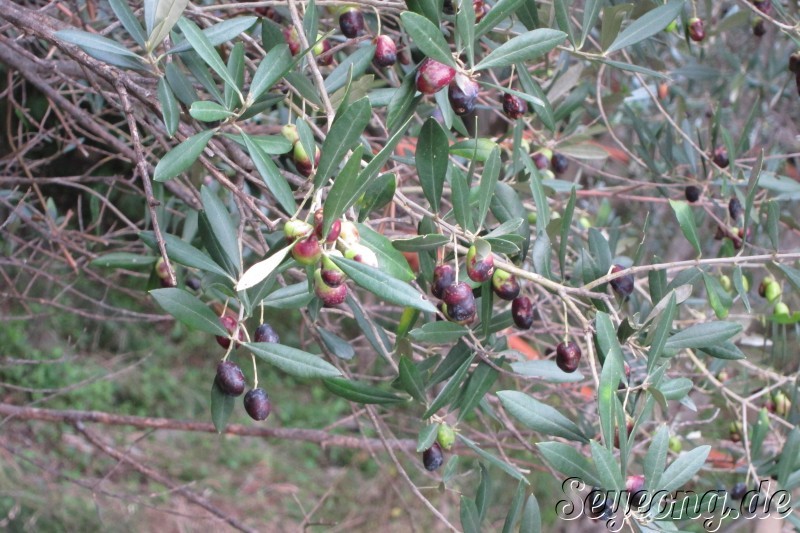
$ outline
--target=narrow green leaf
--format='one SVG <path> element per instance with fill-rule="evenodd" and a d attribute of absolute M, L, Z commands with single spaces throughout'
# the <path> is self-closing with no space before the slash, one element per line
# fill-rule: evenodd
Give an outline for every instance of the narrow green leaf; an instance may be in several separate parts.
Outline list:
<path fill-rule="evenodd" d="M 157 4 L 154 21 L 155 24 L 146 43 L 146 50 L 149 52 L 153 51 L 168 35 L 178 21 L 188 5 L 189 0 L 159 0 Z"/>
<path fill-rule="evenodd" d="M 415 276 L 403 254 L 393 247 L 390 240 L 382 234 L 375 231 L 365 224 L 357 224 L 362 244 L 371 249 L 377 256 L 379 268 L 388 275 L 401 281 L 409 282 L 415 278 Z"/>
<path fill-rule="evenodd" d="M 225 120 L 235 115 L 230 111 L 218 103 L 210 101 L 194 101 L 191 106 L 189 112 L 190 115 L 197 120 L 203 122 L 212 122 Z"/>
<path fill-rule="evenodd" d="M 720 343 L 700 348 L 702 352 L 719 359 L 728 360 L 733 360 L 744 359 L 746 356 L 735 344 L 730 341 L 725 341 Z"/>
<path fill-rule="evenodd" d="M 256 101 L 264 92 L 269 90 L 292 66 L 292 57 L 288 45 L 282 44 L 273 48 L 261 59 L 251 82 L 247 99 L 250 104 Z"/>
<path fill-rule="evenodd" d="M 477 139 L 469 139 L 457 142 L 450 146 L 450 154 L 479 162 L 485 162 L 488 158 L 492 151 L 498 144 L 487 138 L 479 138 Z"/>
<path fill-rule="evenodd" d="M 245 271 L 239 280 L 236 285 L 236 290 L 241 291 L 246 290 L 258 284 L 270 276 L 281 264 L 291 250 L 292 246 L 287 246 L 266 259 L 255 264 Z"/>
<path fill-rule="evenodd" d="M 145 48 L 146 36 L 140 23 L 126 0 L 109 0 L 110 6 L 126 30 L 137 43 L 143 48 Z"/>
<path fill-rule="evenodd" d="M 420 327 L 411 331 L 409 335 L 412 339 L 418 342 L 427 342 L 441 344 L 446 344 L 456 341 L 466 334 L 470 331 L 465 326 L 450 322 L 429 322 Z"/>
<path fill-rule="evenodd" d="M 177 288 L 164 288 L 150 291 L 150 293 L 163 309 L 178 320 L 193 329 L 220 336 L 227 337 L 228 333 L 221 325 L 218 316 L 200 300 L 186 290 Z"/>
<path fill-rule="evenodd" d="M 644 459 L 645 488 L 649 490 L 655 491 L 659 485 L 661 478 L 666 466 L 667 453 L 669 444 L 669 431 L 666 425 L 662 425 L 656 432 L 651 441 Z"/>
<path fill-rule="evenodd" d="M 423 235 L 407 239 L 396 239 L 392 240 L 392 245 L 398 250 L 402 252 L 415 252 L 432 250 L 436 250 L 453 240 L 448 236 L 436 233 L 431 234 Z"/>
<path fill-rule="evenodd" d="M 570 373 L 565 372 L 558 367 L 555 361 L 551 360 L 527 360 L 511 363 L 512 370 L 519 375 L 527 377 L 536 377 L 548 382 L 557 383 L 573 383 L 583 381 L 584 375 L 578 371 Z"/>
<path fill-rule="evenodd" d="M 475 66 L 475 70 L 508 66 L 518 62 L 525 62 L 536 58 L 549 52 L 564 41 L 567 36 L 564 32 L 547 28 L 540 28 L 520 35 L 510 40 L 491 52 Z"/>
<path fill-rule="evenodd" d="M 583 22 L 580 40 L 577 46 L 579 50 L 583 47 L 587 37 L 597 21 L 600 11 L 603 5 L 603 0 L 587 0 L 584 5 Z"/>
<path fill-rule="evenodd" d="M 393 153 L 397 145 L 404 136 L 404 134 L 413 117 L 408 118 L 405 122 L 392 136 L 385 144 L 381 150 L 369 163 L 366 167 L 359 175 L 359 182 L 366 188 L 378 174 Z"/>
<path fill-rule="evenodd" d="M 237 273 L 240 273 L 242 268 L 240 252 L 236 227 L 227 209 L 219 197 L 206 186 L 201 186 L 201 199 L 204 210 L 203 212 L 207 218 L 210 228 L 221 248 L 224 252 L 228 260 L 235 268 Z"/>
<path fill-rule="evenodd" d="M 407 356 L 401 356 L 398 364 L 399 370 L 399 382 L 403 390 L 412 396 L 416 400 L 422 404 L 426 404 L 426 399 L 423 379 L 417 366 Z"/>
<path fill-rule="evenodd" d="M 648 374 L 651 373 L 663 351 L 671 331 L 677 308 L 676 297 L 675 291 L 671 291 L 667 305 L 661 313 L 661 316 L 648 352 L 647 361 L 647 366 Z"/>
<path fill-rule="evenodd" d="M 236 92 L 240 97 L 236 82 L 229 72 L 216 50 L 199 28 L 191 21 L 185 18 L 181 18 L 178 22 L 179 27 L 194 50 L 212 70 L 214 70 L 221 79 L 232 88 L 236 88 Z"/>
<path fill-rule="evenodd" d="M 771 242 L 773 249 L 777 252 L 779 248 L 780 241 L 779 240 L 779 231 L 780 211 L 778 203 L 772 200 L 771 200 L 766 203 L 767 211 L 767 232 Z"/>
<path fill-rule="evenodd" d="M 77 45 L 88 52 L 89 50 L 124 56 L 134 59 L 141 59 L 137 54 L 113 40 L 103 36 L 79 30 L 61 30 L 54 33 L 58 38 L 66 42 Z"/>
<path fill-rule="evenodd" d="M 162 234 L 165 244 L 168 256 L 171 260 L 186 266 L 213 273 L 225 277 L 229 277 L 226 271 L 203 252 L 190 244 L 175 236 L 168 234 Z M 151 249 L 158 250 L 158 245 L 154 233 L 149 232 L 140 232 L 139 236 Z"/>
<path fill-rule="evenodd" d="M 448 45 L 440 29 L 425 17 L 409 11 L 401 13 L 401 20 L 406 31 L 411 37 L 415 45 L 422 51 L 424 55 L 444 64 L 454 67 L 456 66 Z"/>
<path fill-rule="evenodd" d="M 258 17 L 249 16 L 228 19 L 202 30 L 202 33 L 212 46 L 218 46 L 232 40 L 243 32 L 250 28 L 258 21 Z M 192 49 L 192 46 L 188 40 L 184 40 L 169 50 L 168 53 L 173 54 L 186 52 Z M 284 42 L 283 35 L 280 42 Z"/>
<path fill-rule="evenodd" d="M 555 14 L 556 23 L 561 31 L 565 32 L 570 42 L 575 46 L 575 41 L 571 25 L 569 19 L 569 10 L 571 6 L 567 5 L 568 0 L 554 0 L 553 3 Z"/>
<path fill-rule="evenodd" d="M 496 27 L 498 23 L 512 15 L 521 5 L 525 3 L 525 0 L 499 0 L 484 16 L 477 25 L 475 31 L 474 38 L 479 38 L 486 33 Z"/>
<path fill-rule="evenodd" d="M 662 30 L 679 15 L 685 3 L 685 0 L 671 0 L 666 4 L 655 8 L 650 11 L 632 23 L 624 30 L 619 34 L 605 52 L 605 54 L 609 54 L 613 52 L 640 42 L 654 35 Z"/>
<path fill-rule="evenodd" d="M 586 443 L 588 441 L 579 428 L 556 409 L 533 398 L 521 392 L 515 391 L 499 391 L 497 395 L 508 412 L 523 423 L 527 427 L 543 434 L 562 437 L 568 439 Z"/>
<path fill-rule="evenodd" d="M 161 109 L 163 121 L 169 137 L 173 137 L 178 128 L 180 116 L 180 109 L 177 101 L 166 79 L 162 77 L 158 80 L 157 91 L 157 95 Z"/>
<path fill-rule="evenodd" d="M 481 362 L 472 373 L 467 382 L 462 395 L 459 401 L 459 411 L 458 422 L 464 420 L 485 396 L 499 376 L 499 372 L 484 362 Z"/>
<path fill-rule="evenodd" d="M 394 278 L 375 268 L 350 260 L 330 255 L 331 260 L 350 278 L 358 285 L 386 301 L 405 306 L 411 307 L 427 312 L 436 312 L 436 308 L 418 292 L 409 285 Z"/>
<path fill-rule="evenodd" d="M 529 72 L 524 67 L 524 63 L 519 63 L 516 70 L 518 78 L 522 87 L 527 94 L 532 96 L 535 100 L 529 100 L 533 106 L 536 113 L 543 125 L 551 131 L 555 131 L 555 119 L 553 110 L 549 100 L 539 84 L 533 78 Z"/>
<path fill-rule="evenodd" d="M 474 501 L 462 495 L 460 499 L 460 521 L 464 533 L 481 533 L 480 520 L 478 510 Z"/>
<path fill-rule="evenodd" d="M 327 178 L 333 173 L 348 151 L 354 149 L 370 120 L 372 115 L 372 111 L 368 98 L 364 97 L 348 106 L 342 115 L 338 114 L 323 144 L 321 159 L 314 178 L 315 189 L 326 183 Z"/>
<path fill-rule="evenodd" d="M 469 448 L 489 464 L 497 467 L 513 478 L 525 483 L 528 486 L 529 482 L 517 468 L 480 448 L 476 443 L 459 433 L 457 435 L 458 439 L 464 443 Z"/>
<path fill-rule="evenodd" d="M 503 526 L 502 533 L 513 533 L 516 525 L 519 520 L 519 516 L 522 509 L 523 502 L 525 497 L 525 483 L 520 482 L 506 516 Z"/>
<path fill-rule="evenodd" d="M 619 466 L 613 455 L 607 448 L 592 440 L 590 443 L 591 451 L 594 462 L 595 468 L 602 483 L 602 485 L 605 489 L 621 491 L 626 487 L 622 477 Z"/>
<path fill-rule="evenodd" d="M 677 218 L 683 234 L 693 247 L 700 257 L 701 251 L 694 215 L 691 208 L 687 202 L 681 201 L 670 200 L 670 204 Z"/>
<path fill-rule="evenodd" d="M 452 169 L 450 182 L 451 192 L 451 201 L 453 205 L 453 213 L 458 224 L 469 231 L 474 230 L 472 219 L 472 209 L 469 200 L 470 192 L 470 188 L 467 182 L 467 175 L 458 168 L 453 165 Z M 433 210 L 439 210 L 438 207 Z"/>
<path fill-rule="evenodd" d="M 728 340 L 741 332 L 742 328 L 741 324 L 730 322 L 723 322 L 717 321 L 706 323 L 696 324 L 677 333 L 668 339 L 664 348 L 666 353 L 676 353 L 681 350 L 688 349 L 704 348 L 718 344 Z"/>
<path fill-rule="evenodd" d="M 600 355 L 604 356 L 598 392 L 598 405 L 601 429 L 606 447 L 610 449 L 613 445 L 617 403 L 616 394 L 623 372 L 623 357 L 615 329 L 608 314 L 603 312 L 598 312 L 596 318 L 596 336 L 600 351 Z"/>
<path fill-rule="evenodd" d="M 475 4 L 468 2 L 462 2 L 459 6 L 456 16 L 456 30 L 460 41 L 456 41 L 456 46 L 462 48 L 462 53 L 466 55 L 467 62 L 470 67 L 474 66 L 475 23 L 476 17 L 475 8 Z"/>
<path fill-rule="evenodd" d="M 550 442 L 540 442 L 536 444 L 545 461 L 553 468 L 567 477 L 576 477 L 580 479 L 588 485 L 598 487 L 603 485 L 592 462 L 568 444 L 552 441 Z"/>
<path fill-rule="evenodd" d="M 225 430 L 229 417 L 233 410 L 236 398 L 230 395 L 224 394 L 218 386 L 215 378 L 213 382 L 210 397 L 211 418 L 215 428 L 219 434 Z"/>
<path fill-rule="evenodd" d="M 696 448 L 688 452 L 683 453 L 665 470 L 661 478 L 659 489 L 668 492 L 672 492 L 678 489 L 691 479 L 702 468 L 711 449 L 711 446 L 705 445 Z"/>
<path fill-rule="evenodd" d="M 488 471 L 484 465 L 480 463 L 480 482 L 477 489 L 475 499 L 474 499 L 478 514 L 479 522 L 484 520 L 488 508 L 491 495 L 491 480 Z"/>
<path fill-rule="evenodd" d="M 492 151 L 484 166 L 479 187 L 479 195 L 477 219 L 475 221 L 475 227 L 479 229 L 482 227 L 499 177 L 501 164 L 500 161 L 499 148 L 495 147 Z"/>
<path fill-rule="evenodd" d="M 520 532 L 533 533 L 541 533 L 541 515 L 537 499 L 533 493 L 528 498 L 523 513 L 520 524 Z"/>
<path fill-rule="evenodd" d="M 450 377 L 458 370 L 467 359 L 471 360 L 473 356 L 473 352 L 469 348 L 463 341 L 459 341 L 452 347 L 443 361 L 438 366 L 429 379 L 426 384 L 427 389 Z"/>
<path fill-rule="evenodd" d="M 104 254 L 93 259 L 88 263 L 92 266 L 104 268 L 132 268 L 151 267 L 157 261 L 156 257 L 124 252 L 111 252 L 113 253 Z"/>
<path fill-rule="evenodd" d="M 192 136 L 181 143 L 168 152 L 157 164 L 154 171 L 153 180 L 159 182 L 167 181 L 175 177 L 189 168 L 199 157 L 214 134 L 215 130 L 206 130 Z"/>
<path fill-rule="evenodd" d="M 243 345 L 255 355 L 290 375 L 300 378 L 324 378 L 337 377 L 341 375 L 340 371 L 320 357 L 295 348 L 275 343 L 268 343 L 244 343 Z"/>
<path fill-rule="evenodd" d="M 449 403 L 458 391 L 469 369 L 472 360 L 471 356 L 463 362 L 439 393 L 428 408 L 423 415 L 424 419 L 428 418 Z"/>
<path fill-rule="evenodd" d="M 323 207 L 323 220 L 328 221 L 329 226 L 335 220 L 339 218 L 357 201 L 368 185 L 361 177 L 360 171 L 363 152 L 363 146 L 358 146 L 336 178 L 329 192 Z"/>
<path fill-rule="evenodd" d="M 318 326 L 317 331 L 326 347 L 329 350 L 337 357 L 344 360 L 351 360 L 355 355 L 355 349 L 351 343 L 332 333 L 323 328 Z"/>
<path fill-rule="evenodd" d="M 334 394 L 356 403 L 365 404 L 378 404 L 382 405 L 400 403 L 407 400 L 397 395 L 372 386 L 365 383 L 339 378 L 329 378 L 323 380 L 324 387 Z"/>
<path fill-rule="evenodd" d="M 741 267 L 740 265 L 736 265 L 733 272 L 733 283 L 735 288 L 738 294 L 742 300 L 748 313 L 750 313 L 751 309 L 748 296 L 744 286 L 744 278 Z"/>
<path fill-rule="evenodd" d="M 419 135 L 415 157 L 415 162 L 418 176 L 425 196 L 434 212 L 438 212 L 449 159 L 448 158 L 449 142 L 445 132 L 436 120 L 429 118 L 423 125 Z"/>
<path fill-rule="evenodd" d="M 369 67 L 374 56 L 375 49 L 374 45 L 364 46 L 349 54 L 346 59 L 339 63 L 336 67 L 325 79 L 324 84 L 326 91 L 330 94 L 345 86 L 348 82 L 350 75 L 357 80 Z"/>
<path fill-rule="evenodd" d="M 430 448 L 436 440 L 438 435 L 439 423 L 425 425 L 420 432 L 418 438 L 416 452 L 421 453 Z"/>
<path fill-rule="evenodd" d="M 275 164 L 272 160 L 256 142 L 248 135 L 242 132 L 242 139 L 255 166 L 262 178 L 266 186 L 276 199 L 286 214 L 293 214 L 297 208 L 293 193 L 287 181 L 280 172 Z"/>
<path fill-rule="evenodd" d="M 298 309 L 306 306 L 314 296 L 309 290 L 308 283 L 304 281 L 295 284 L 280 288 L 271 293 L 263 302 L 263 306 L 280 309 Z"/>
<path fill-rule="evenodd" d="M 566 259 L 566 255 L 574 210 L 576 201 L 576 189 L 574 186 L 571 190 L 569 199 L 563 214 L 560 233 L 559 250 L 559 261 L 561 277 L 563 279 L 565 275 Z"/>

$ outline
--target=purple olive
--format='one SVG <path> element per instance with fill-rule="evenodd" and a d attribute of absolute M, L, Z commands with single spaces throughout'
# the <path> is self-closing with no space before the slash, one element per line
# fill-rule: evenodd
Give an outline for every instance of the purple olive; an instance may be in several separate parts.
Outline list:
<path fill-rule="evenodd" d="M 416 86 L 419 91 L 424 94 L 434 94 L 450 84 L 456 74 L 456 69 L 427 57 L 421 64 L 417 73 L 416 82 Z"/>
<path fill-rule="evenodd" d="M 438 442 L 434 442 L 432 446 L 423 452 L 423 464 L 426 470 L 430 471 L 434 471 L 441 467 L 444 461 L 444 454 Z"/>
<path fill-rule="evenodd" d="M 231 396 L 239 396 L 244 392 L 245 386 L 245 378 L 239 366 L 230 361 L 222 361 L 218 364 L 215 381 L 219 389 L 225 394 Z"/>
<path fill-rule="evenodd" d="M 363 14 L 360 10 L 354 7 L 348 7 L 339 17 L 339 25 L 343 35 L 350 39 L 358 37 L 363 32 L 365 27 Z"/>
<path fill-rule="evenodd" d="M 533 308 L 531 300 L 526 296 L 519 296 L 512 301 L 512 317 L 515 324 L 519 329 L 527 330 L 531 328 L 533 321 Z"/>
<path fill-rule="evenodd" d="M 455 270 L 450 264 L 443 264 L 435 267 L 433 274 L 433 279 L 431 285 L 431 294 L 437 298 L 441 299 L 446 288 L 453 284 L 455 281 Z"/>
<path fill-rule="evenodd" d="M 612 279 L 609 283 L 613 290 L 619 295 L 624 298 L 626 298 L 633 292 L 634 286 L 634 275 L 630 273 L 623 276 Z M 617 273 L 626 269 L 620 265 L 614 265 L 611 270 L 611 273 Z"/>
<path fill-rule="evenodd" d="M 556 364 L 561 370 L 568 373 L 572 373 L 578 368 L 582 354 L 580 349 L 575 343 L 570 341 L 571 342 L 563 342 L 557 345 L 556 350 Z"/>
<path fill-rule="evenodd" d="M 393 40 L 388 35 L 380 35 L 375 38 L 374 43 L 376 47 L 373 59 L 374 63 L 379 67 L 388 67 L 394 65 L 397 60 L 397 49 Z"/>
<path fill-rule="evenodd" d="M 272 327 L 267 323 L 263 323 L 259 325 L 255 331 L 254 337 L 254 341 L 259 343 L 264 342 L 276 343 L 280 343 L 279 337 Z"/>
<path fill-rule="evenodd" d="M 469 77 L 462 74 L 458 73 L 448 87 L 448 98 L 452 108 L 457 115 L 462 116 L 472 113 L 474 111 L 480 87 L 476 81 Z"/>
<path fill-rule="evenodd" d="M 268 417 L 271 411 L 271 403 L 268 395 L 264 389 L 258 388 L 249 391 L 245 396 L 243 402 L 246 411 L 251 418 L 257 421 L 263 421 Z"/>
<path fill-rule="evenodd" d="M 517 119 L 523 116 L 527 111 L 527 103 L 517 96 L 505 92 L 503 99 L 503 111 L 506 116 L 511 119 Z"/>

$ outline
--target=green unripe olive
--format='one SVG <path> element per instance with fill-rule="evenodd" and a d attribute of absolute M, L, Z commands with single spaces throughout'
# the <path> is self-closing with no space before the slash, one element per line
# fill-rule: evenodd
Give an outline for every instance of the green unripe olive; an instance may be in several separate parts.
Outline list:
<path fill-rule="evenodd" d="M 776 281 L 772 281 L 766 284 L 765 291 L 765 298 L 771 303 L 776 302 L 780 296 L 782 291 L 780 284 Z"/>
<path fill-rule="evenodd" d="M 726 292 L 730 292 L 732 287 L 732 283 L 730 277 L 726 275 L 722 275 L 720 278 L 720 283 L 722 287 Z"/>
<path fill-rule="evenodd" d="M 437 440 L 441 447 L 445 450 L 450 450 L 454 444 L 456 435 L 454 429 L 446 423 L 444 423 L 439 426 Z"/>
<path fill-rule="evenodd" d="M 775 306 L 773 310 L 773 317 L 780 319 L 786 319 L 790 317 L 791 313 L 787 305 L 783 302 L 778 302 Z"/>
<path fill-rule="evenodd" d="M 670 451 L 674 453 L 680 453 L 682 449 L 682 443 L 680 439 L 676 436 L 670 436 L 668 446 Z"/>

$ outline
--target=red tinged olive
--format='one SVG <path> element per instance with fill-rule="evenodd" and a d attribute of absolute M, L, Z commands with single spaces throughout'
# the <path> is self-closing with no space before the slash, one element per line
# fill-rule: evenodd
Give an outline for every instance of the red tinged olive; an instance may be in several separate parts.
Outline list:
<path fill-rule="evenodd" d="M 624 298 L 626 298 L 633 292 L 634 286 L 634 278 L 633 274 L 629 273 L 626 275 L 612 279 L 609 283 L 613 290 L 619 295 Z M 611 270 L 611 273 L 617 273 L 626 269 L 620 265 L 614 265 Z"/>
<path fill-rule="evenodd" d="M 471 288 L 466 282 L 459 282 L 451 285 L 445 289 L 442 297 L 443 303 L 443 310 L 448 318 L 457 323 L 465 323 L 471 321 L 474 317 L 476 313 L 476 305 L 474 296 Z"/>
<path fill-rule="evenodd" d="M 313 163 L 312 162 L 306 151 L 303 147 L 301 142 L 297 141 L 294 145 L 293 152 L 293 160 L 299 173 L 306 177 L 309 177 L 318 164 L 321 156 L 321 152 L 319 147 L 315 146 L 315 155 Z"/>
<path fill-rule="evenodd" d="M 322 278 L 320 269 L 316 269 L 314 276 L 314 287 L 315 293 L 320 299 L 325 307 L 334 307 L 340 305 L 345 301 L 347 294 L 347 287 L 344 283 L 336 287 L 332 287 L 326 284 Z"/>
<path fill-rule="evenodd" d="M 291 251 L 293 258 L 300 264 L 307 266 L 316 264 L 319 260 L 322 253 L 318 238 L 312 234 L 296 243 L 293 247 Z"/>
<path fill-rule="evenodd" d="M 477 82 L 471 78 L 462 74 L 458 73 L 448 87 L 448 98 L 452 108 L 457 115 L 462 116 L 472 113 L 474 110 L 480 88 Z"/>
<path fill-rule="evenodd" d="M 696 42 L 700 42 L 704 40 L 705 37 L 704 24 L 702 20 L 696 17 L 694 17 L 688 20 L 688 31 L 690 39 Z"/>
<path fill-rule="evenodd" d="M 311 225 L 304 221 L 293 219 L 289 219 L 284 226 L 284 234 L 288 242 L 294 242 L 296 239 L 308 236 L 314 229 Z"/>
<path fill-rule="evenodd" d="M 416 80 L 416 86 L 419 91 L 424 94 L 434 94 L 450 84 L 453 80 L 456 74 L 455 69 L 430 58 L 425 58 L 421 64 L 417 73 Z"/>
<path fill-rule="evenodd" d="M 519 296 L 512 301 L 512 318 L 517 328 L 526 330 L 531 328 L 533 321 L 533 308 L 531 300 L 526 296 Z"/>
<path fill-rule="evenodd" d="M 279 337 L 270 324 L 266 323 L 262 323 L 256 328 L 254 336 L 254 341 L 259 343 L 263 342 L 276 343 L 280 343 Z"/>
<path fill-rule="evenodd" d="M 368 247 L 359 243 L 355 243 L 345 250 L 344 257 L 374 268 L 379 268 L 379 262 L 376 254 Z"/>
<path fill-rule="evenodd" d="M 556 364 L 561 370 L 568 373 L 572 373 L 578 368 L 581 358 L 581 351 L 577 344 L 571 342 L 563 342 L 557 345 L 556 350 Z"/>
<path fill-rule="evenodd" d="M 243 401 L 245 410 L 251 418 L 257 421 L 263 421 L 268 417 L 271 411 L 271 403 L 268 395 L 264 389 L 258 388 L 249 391 L 245 396 Z"/>
<path fill-rule="evenodd" d="M 218 364 L 215 380 L 218 387 L 224 394 L 231 396 L 239 396 L 244 392 L 245 386 L 245 378 L 239 366 L 230 361 L 222 361 Z"/>
<path fill-rule="evenodd" d="M 220 323 L 228 332 L 231 336 L 237 328 L 238 322 L 235 318 L 229 315 L 220 316 Z M 217 343 L 223 348 L 227 350 L 230 345 L 230 337 L 216 336 Z M 246 338 L 243 329 L 240 328 L 238 335 L 239 342 L 235 342 L 234 348 L 238 348 L 241 342 L 245 342 Z"/>
<path fill-rule="evenodd" d="M 373 58 L 374 63 L 379 67 L 388 67 L 394 65 L 397 60 L 397 49 L 393 40 L 388 35 L 380 35 L 375 38 L 374 43 L 376 48 Z"/>
<path fill-rule="evenodd" d="M 301 44 L 296 28 L 293 26 L 282 29 L 284 38 L 289 47 L 290 51 L 293 56 L 298 54 L 301 48 Z"/>
<path fill-rule="evenodd" d="M 760 17 L 756 17 L 752 22 L 751 27 L 753 35 L 757 37 L 763 37 L 767 32 L 767 27 L 764 20 Z"/>
<path fill-rule="evenodd" d="M 491 252 L 484 256 L 479 253 L 476 245 L 472 245 L 468 250 L 466 258 L 466 270 L 469 277 L 472 281 L 479 283 L 483 283 L 491 277 L 494 271 L 494 259 Z"/>
<path fill-rule="evenodd" d="M 330 244 L 336 242 L 341 232 L 341 228 L 342 224 L 340 219 L 337 219 L 332 222 L 330 229 L 326 238 L 324 239 L 326 243 Z M 314 228 L 318 239 L 322 239 L 323 223 L 323 209 L 318 209 L 314 215 Z"/>
<path fill-rule="evenodd" d="M 316 58 L 316 61 L 318 65 L 325 66 L 332 64 L 333 60 L 333 54 L 328 53 L 331 48 L 330 44 L 326 38 L 320 41 L 313 47 L 312 52 Z"/>
<path fill-rule="evenodd" d="M 365 27 L 363 14 L 360 10 L 354 7 L 348 7 L 339 17 L 339 25 L 343 35 L 344 35 L 348 38 L 355 38 L 364 32 Z"/>
<path fill-rule="evenodd" d="M 430 471 L 434 471 L 441 467 L 444 461 L 444 454 L 438 442 L 434 442 L 432 446 L 423 452 L 423 464 L 426 470 Z"/>
<path fill-rule="evenodd" d="M 343 255 L 337 250 L 332 250 L 323 255 L 320 268 L 322 280 L 330 287 L 337 287 L 344 283 L 346 279 L 345 273 L 330 259 L 329 255 L 336 255 L 340 257 Z"/>
<path fill-rule="evenodd" d="M 503 111 L 506 116 L 511 119 L 517 119 L 523 116 L 527 111 L 527 103 L 517 96 L 507 93 L 505 93 L 503 97 Z"/>
<path fill-rule="evenodd" d="M 437 298 L 442 299 L 445 289 L 455 283 L 455 269 L 449 264 L 444 264 L 434 267 L 433 278 L 431 285 L 431 294 Z"/>
<path fill-rule="evenodd" d="M 643 475 L 633 475 L 627 477 L 625 489 L 628 493 L 629 501 L 632 507 L 639 508 L 645 501 L 647 495 L 644 490 L 645 478 Z"/>
<path fill-rule="evenodd" d="M 495 269 L 492 279 L 492 288 L 495 293 L 500 298 L 507 301 L 512 301 L 516 299 L 520 292 L 520 286 L 516 278 L 513 274 L 507 272 L 500 269 Z"/>

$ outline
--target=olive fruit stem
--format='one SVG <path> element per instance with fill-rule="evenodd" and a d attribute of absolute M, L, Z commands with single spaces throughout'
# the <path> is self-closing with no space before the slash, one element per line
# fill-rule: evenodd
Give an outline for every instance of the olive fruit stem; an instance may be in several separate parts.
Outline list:
<path fill-rule="evenodd" d="M 254 376 L 254 383 L 253 388 L 256 389 L 258 388 L 258 375 L 255 355 L 251 353 L 251 357 L 253 366 Z"/>

